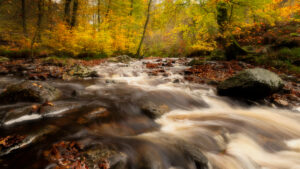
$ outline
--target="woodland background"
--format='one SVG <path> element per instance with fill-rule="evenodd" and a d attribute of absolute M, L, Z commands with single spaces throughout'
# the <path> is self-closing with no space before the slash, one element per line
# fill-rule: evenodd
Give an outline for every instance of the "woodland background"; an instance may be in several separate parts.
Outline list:
<path fill-rule="evenodd" d="M 205 55 L 219 49 L 224 49 L 236 41 L 245 46 L 256 46 L 264 43 L 260 33 L 268 28 L 282 27 L 282 23 L 298 23 L 300 19 L 299 15 L 300 9 L 299 3 L 295 0 L 0 0 L 0 56 L 40 56 L 72 57 L 83 58 L 99 58 L 125 54 L 133 56 L 145 56 L 178 57 L 196 55 Z M 299 36 L 299 29 L 296 24 L 285 24 L 294 26 L 289 33 L 290 36 Z M 275 30 L 273 37 L 278 35 Z"/>

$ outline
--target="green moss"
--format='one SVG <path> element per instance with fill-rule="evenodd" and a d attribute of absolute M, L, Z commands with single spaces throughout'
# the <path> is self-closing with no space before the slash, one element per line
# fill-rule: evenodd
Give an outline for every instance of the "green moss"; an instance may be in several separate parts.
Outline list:
<path fill-rule="evenodd" d="M 222 60 L 226 60 L 225 54 L 223 50 L 217 49 L 213 51 L 212 51 L 210 56 L 209 59 L 210 60 L 218 60 L 216 61 Z"/>
<path fill-rule="evenodd" d="M 290 33 L 290 36 L 293 37 L 299 37 L 300 35 L 299 33 Z"/>
<path fill-rule="evenodd" d="M 292 51 L 288 48 L 284 48 L 280 49 L 276 55 L 277 55 L 277 59 L 284 61 L 290 60 L 291 57 L 293 57 L 293 55 Z"/>
<path fill-rule="evenodd" d="M 294 58 L 298 58 L 299 60 L 300 56 L 300 47 L 296 47 L 298 48 L 293 48 L 292 47 L 291 52 Z"/>

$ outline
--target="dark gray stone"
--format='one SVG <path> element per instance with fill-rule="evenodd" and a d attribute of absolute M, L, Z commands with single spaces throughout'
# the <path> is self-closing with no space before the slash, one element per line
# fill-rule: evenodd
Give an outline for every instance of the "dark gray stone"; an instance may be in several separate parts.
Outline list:
<path fill-rule="evenodd" d="M 264 69 L 259 68 L 256 68 L 252 69 L 247 69 L 228 79 L 224 81 L 217 86 L 218 94 L 224 96 L 242 97 L 243 98 L 257 99 L 265 97 L 280 90 L 281 90 L 284 85 L 283 81 L 282 80 L 279 76 L 274 73 Z"/>
<path fill-rule="evenodd" d="M 8 86 L 0 95 L 0 104 L 9 104 L 19 102 L 40 102 L 53 101 L 58 99 L 61 95 L 62 94 L 60 90 L 44 82 L 25 81 L 20 83 L 19 83 Z"/>

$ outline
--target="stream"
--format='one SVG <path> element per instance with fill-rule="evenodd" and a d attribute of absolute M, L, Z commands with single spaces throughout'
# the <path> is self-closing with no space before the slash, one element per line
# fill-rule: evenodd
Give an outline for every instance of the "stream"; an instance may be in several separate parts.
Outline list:
<path fill-rule="evenodd" d="M 187 68 L 182 61 L 175 59 L 174 67 L 163 67 L 168 75 L 151 76 L 144 63 L 157 61 L 153 59 L 149 60 L 132 61 L 128 64 L 120 63 L 106 63 L 93 67 L 101 77 L 92 79 L 66 81 L 58 80 L 49 80 L 48 83 L 62 90 L 64 95 L 60 100 L 53 102 L 54 106 L 39 113 L 27 113 L 33 103 L 21 103 L 0 106 L 0 137 L 15 134 L 27 136 L 22 144 L 0 154 L 0 168 L 18 169 L 55 168 L 55 164 L 47 162 L 44 157 L 44 152 L 57 142 L 71 140 L 77 141 L 89 150 L 88 154 L 93 154 L 90 159 L 98 159 L 97 153 L 104 149 L 112 150 L 117 153 L 110 160 L 111 168 L 122 169 L 204 169 L 212 168 L 217 169 L 300 169 L 300 112 L 296 110 L 279 109 L 260 105 L 250 105 L 225 97 L 216 96 L 215 88 L 207 85 L 192 83 L 185 81 L 182 72 Z M 0 77 L 0 92 L 4 89 L 5 85 L 22 80 L 14 77 Z M 149 114 L 145 109 L 162 110 L 160 115 Z M 100 168 L 99 166 L 91 164 L 88 168 Z"/>

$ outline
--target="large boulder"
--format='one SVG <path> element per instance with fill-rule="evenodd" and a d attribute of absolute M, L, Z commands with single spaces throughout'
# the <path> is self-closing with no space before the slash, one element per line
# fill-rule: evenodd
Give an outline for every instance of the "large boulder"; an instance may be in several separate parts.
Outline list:
<path fill-rule="evenodd" d="M 8 86 L 0 95 L 0 104 L 7 104 L 19 102 L 40 102 L 53 101 L 58 99 L 61 95 L 61 91 L 58 89 L 44 82 L 25 81 L 20 83 L 19 83 Z"/>
<path fill-rule="evenodd" d="M 264 69 L 259 68 L 256 68 L 252 69 L 247 69 L 228 79 L 224 81 L 217 86 L 218 93 L 219 95 L 246 98 L 253 99 L 257 99 L 265 97 L 271 94 L 280 90 L 284 85 L 282 79 L 274 73 Z"/>

